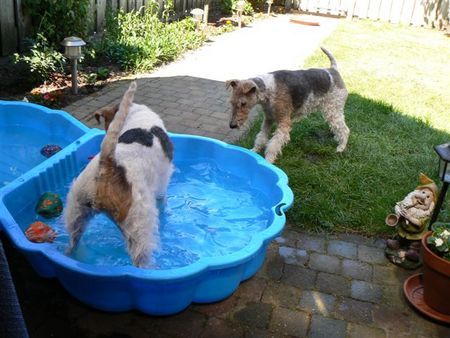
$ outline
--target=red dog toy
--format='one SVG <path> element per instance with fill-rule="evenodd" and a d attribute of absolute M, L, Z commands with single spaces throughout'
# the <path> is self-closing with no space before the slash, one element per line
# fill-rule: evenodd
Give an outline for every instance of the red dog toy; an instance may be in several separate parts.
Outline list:
<path fill-rule="evenodd" d="M 56 237 L 57 234 L 54 230 L 44 223 L 39 221 L 35 221 L 37 222 L 32 223 L 25 232 L 26 237 L 31 241 L 37 243 L 42 243 L 47 242 L 52 243 Z"/>

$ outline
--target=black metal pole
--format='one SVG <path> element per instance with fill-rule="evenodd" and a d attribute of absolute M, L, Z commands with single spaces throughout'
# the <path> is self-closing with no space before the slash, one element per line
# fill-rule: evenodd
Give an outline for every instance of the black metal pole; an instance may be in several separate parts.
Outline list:
<path fill-rule="evenodd" d="M 441 207 L 448 189 L 449 184 L 448 182 L 444 182 L 441 190 L 440 191 L 439 195 L 433 214 L 429 223 L 429 230 L 431 230 L 431 227 L 432 225 L 436 220 L 440 211 Z"/>

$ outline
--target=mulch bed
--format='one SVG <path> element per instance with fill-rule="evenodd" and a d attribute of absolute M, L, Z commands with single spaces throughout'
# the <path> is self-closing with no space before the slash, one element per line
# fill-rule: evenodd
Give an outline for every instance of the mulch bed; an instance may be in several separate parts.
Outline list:
<path fill-rule="evenodd" d="M 61 108 L 66 106 L 77 100 L 79 100 L 101 89 L 107 84 L 120 79 L 127 74 L 120 71 L 117 66 L 111 65 L 107 66 L 110 71 L 108 79 L 88 82 L 87 79 L 90 74 L 95 74 L 98 67 L 84 67 L 78 71 L 78 95 L 73 95 L 71 85 L 71 74 L 53 73 L 51 79 L 41 84 L 36 84 L 32 83 L 26 73 L 17 66 L 12 64 L 7 60 L 3 59 L 0 63 L 0 77 L 3 81 L 0 81 L 0 99 L 5 100 L 27 101 L 44 105 L 51 108 Z"/>

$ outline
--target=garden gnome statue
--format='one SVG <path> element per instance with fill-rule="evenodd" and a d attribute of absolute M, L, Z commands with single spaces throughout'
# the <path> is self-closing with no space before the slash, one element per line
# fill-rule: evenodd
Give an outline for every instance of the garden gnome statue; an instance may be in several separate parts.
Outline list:
<path fill-rule="evenodd" d="M 427 231 L 427 224 L 432 215 L 435 205 L 438 192 L 438 188 L 432 179 L 421 173 L 419 177 L 420 184 L 401 201 L 396 203 L 394 208 L 395 214 L 389 214 L 385 221 L 387 225 L 397 228 L 397 234 L 391 239 L 387 239 L 387 246 L 385 252 L 389 260 L 395 264 L 408 269 L 415 269 L 421 265 L 419 252 L 420 248 L 420 241 L 422 237 Z"/>

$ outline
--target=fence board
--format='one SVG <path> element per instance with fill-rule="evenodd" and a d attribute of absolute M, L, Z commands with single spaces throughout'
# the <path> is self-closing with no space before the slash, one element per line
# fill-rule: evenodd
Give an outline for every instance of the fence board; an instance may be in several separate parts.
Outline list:
<path fill-rule="evenodd" d="M 107 5 L 108 7 L 109 5 L 111 9 L 115 11 L 116 10 L 118 9 L 118 0 L 108 0 Z"/>
<path fill-rule="evenodd" d="M 306 4 L 306 9 L 308 12 L 312 12 L 315 13 L 316 11 L 315 1 L 311 0 L 308 0 Z"/>
<path fill-rule="evenodd" d="M 400 15 L 400 21 L 401 23 L 410 24 L 411 22 L 414 6 L 415 0 L 404 0 L 402 11 Z"/>
<path fill-rule="evenodd" d="M 422 5 L 421 0 L 416 0 L 415 5 L 412 16 L 412 24 L 416 26 L 421 26 L 424 22 L 424 8 Z"/>
<path fill-rule="evenodd" d="M 360 4 L 359 11 L 359 17 L 362 18 L 368 18 L 368 14 L 369 4 L 370 0 L 358 0 L 360 1 L 356 1 Z"/>
<path fill-rule="evenodd" d="M 1 7 L 0 16 L 0 33 L 1 51 L 1 55 L 8 55 L 14 53 L 17 49 L 17 32 L 15 24 L 14 4 L 14 0 L 1 0 L 0 3 Z"/>
<path fill-rule="evenodd" d="M 373 20 L 378 20 L 379 18 L 379 13 L 381 4 L 381 0 L 370 0 L 368 11 L 368 17 Z"/>
<path fill-rule="evenodd" d="M 401 12 L 401 11 L 403 4 L 403 0 L 394 0 L 392 4 L 389 20 L 392 23 L 399 23 Z"/>
<path fill-rule="evenodd" d="M 299 9 L 302 11 L 306 11 L 307 7 L 306 6 L 307 1 L 305 0 L 299 0 Z"/>
<path fill-rule="evenodd" d="M 338 0 L 330 0 L 328 5 L 329 7 L 329 13 L 333 15 L 339 15 L 339 5 L 340 1 Z"/>
<path fill-rule="evenodd" d="M 318 13 L 326 14 L 328 12 L 329 2 L 328 0 L 318 0 L 317 3 L 317 9 Z"/>
<path fill-rule="evenodd" d="M 382 0 L 380 6 L 379 19 L 383 21 L 389 21 L 392 4 L 392 1 L 395 1 L 393 0 Z"/>
<path fill-rule="evenodd" d="M 96 3 L 96 28 L 97 32 L 101 32 L 103 30 L 105 17 L 106 11 L 106 0 L 97 0 Z"/>
<path fill-rule="evenodd" d="M 127 9 L 127 0 L 119 0 L 119 5 L 120 9 L 124 10 L 125 12 Z"/>
<path fill-rule="evenodd" d="M 16 9 L 16 14 L 15 21 L 17 32 L 17 37 L 18 51 L 21 52 L 23 51 L 23 46 L 25 35 L 26 28 L 27 26 L 27 21 L 26 23 L 27 18 L 23 15 L 22 8 L 22 0 L 15 0 L 17 11 Z"/>
<path fill-rule="evenodd" d="M 340 13 L 340 0 L 330 0 L 329 3 L 329 13 L 333 15 L 339 15 Z"/>
<path fill-rule="evenodd" d="M 356 6 L 356 0 L 347 0 L 347 19 L 352 19 L 354 15 L 354 11 Z"/>

